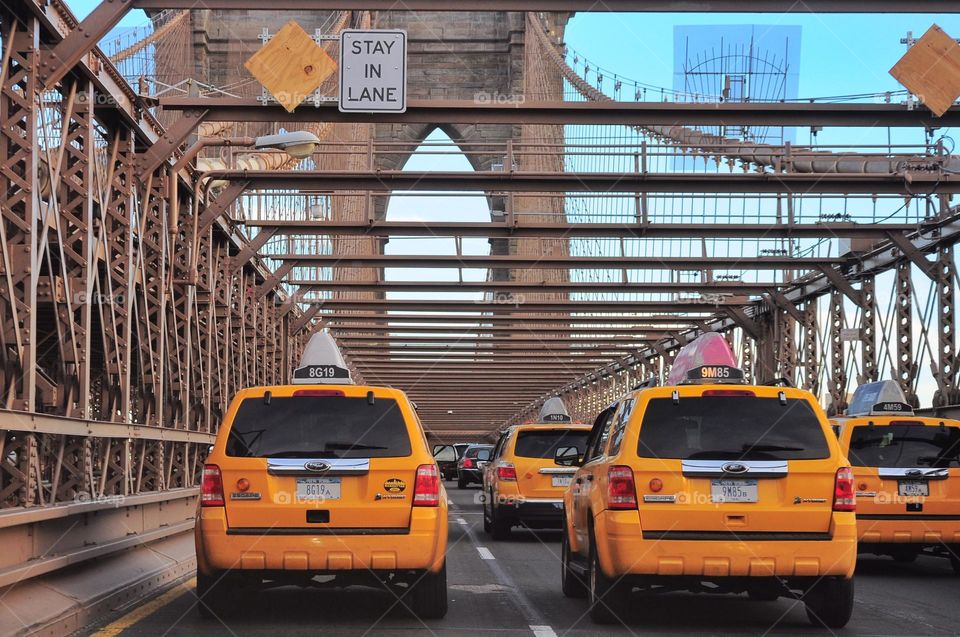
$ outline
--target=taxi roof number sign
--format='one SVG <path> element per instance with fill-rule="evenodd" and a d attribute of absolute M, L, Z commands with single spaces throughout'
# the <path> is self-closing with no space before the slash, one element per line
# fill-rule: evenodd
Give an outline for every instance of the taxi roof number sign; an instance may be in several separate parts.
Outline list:
<path fill-rule="evenodd" d="M 908 402 L 900 386 L 894 380 L 886 380 L 861 385 L 856 390 L 846 413 L 847 416 L 868 415 L 895 414 L 913 414 L 913 407 Z"/>
<path fill-rule="evenodd" d="M 339 108 L 340 112 L 391 113 L 401 113 L 406 111 L 407 91 L 407 32 L 402 30 L 347 30 L 342 31 L 340 37 L 340 85 Z"/>
<path fill-rule="evenodd" d="M 293 384 L 353 384 L 349 371 L 340 351 L 332 337 L 326 330 L 312 335 L 305 348 L 299 366 L 294 369 L 292 380 Z"/>
<path fill-rule="evenodd" d="M 727 341 L 719 333 L 706 333 L 691 341 L 678 352 L 671 367 L 667 383 L 670 386 L 695 382 L 740 383 L 744 381 L 743 373 L 737 366 L 735 357 Z"/>
<path fill-rule="evenodd" d="M 572 419 L 568 412 L 565 403 L 558 397 L 552 397 L 547 399 L 541 409 L 537 422 L 542 423 L 571 423 Z"/>

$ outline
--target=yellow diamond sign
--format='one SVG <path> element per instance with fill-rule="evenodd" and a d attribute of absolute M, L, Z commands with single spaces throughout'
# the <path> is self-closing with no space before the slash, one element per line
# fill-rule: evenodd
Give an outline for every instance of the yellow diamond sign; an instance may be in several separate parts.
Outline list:
<path fill-rule="evenodd" d="M 889 72 L 912 93 L 918 96 L 927 107 L 938 117 L 948 110 L 960 94 L 960 46 L 937 25 L 933 25 L 908 51 Z"/>
<path fill-rule="evenodd" d="M 246 68 L 287 111 L 291 112 L 306 99 L 328 78 L 337 70 L 337 64 L 296 21 L 290 21 L 244 64 Z"/>

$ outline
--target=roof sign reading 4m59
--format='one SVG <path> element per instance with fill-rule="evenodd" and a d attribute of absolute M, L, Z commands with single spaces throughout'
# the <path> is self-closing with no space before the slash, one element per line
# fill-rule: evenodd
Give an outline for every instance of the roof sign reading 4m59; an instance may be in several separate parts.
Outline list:
<path fill-rule="evenodd" d="M 407 59 L 407 33 L 402 30 L 343 30 L 340 39 L 340 87 L 339 110 L 343 112 L 376 112 L 403 113 L 406 109 Z"/>

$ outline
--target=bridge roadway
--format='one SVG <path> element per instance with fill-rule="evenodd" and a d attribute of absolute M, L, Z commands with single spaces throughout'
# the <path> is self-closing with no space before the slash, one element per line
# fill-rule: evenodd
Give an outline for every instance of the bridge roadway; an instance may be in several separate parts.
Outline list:
<path fill-rule="evenodd" d="M 494 542 L 483 531 L 477 486 L 465 491 L 447 482 L 451 504 L 448 566 L 450 609 L 445 619 L 422 622 L 406 613 L 389 592 L 356 587 L 324 590 L 283 588 L 264 591 L 237 600 L 235 613 L 217 620 L 200 619 L 191 580 L 136 608 L 118 611 L 78 634 L 117 637 L 204 635 L 212 637 L 327 635 L 408 635 L 412 633 L 444 635 L 597 635 L 601 634 L 752 635 L 809 634 L 813 632 L 801 604 L 784 598 L 774 602 L 753 602 L 744 595 L 698 595 L 681 592 L 648 597 L 634 592 L 634 602 L 622 626 L 596 627 L 586 615 L 586 601 L 563 598 L 559 582 L 559 532 L 515 532 L 509 542 Z M 958 580 L 945 559 L 922 556 L 913 564 L 898 564 L 889 559 L 863 556 L 858 565 L 856 608 L 852 621 L 839 635 L 956 635 L 960 630 L 960 607 L 957 603 Z"/>

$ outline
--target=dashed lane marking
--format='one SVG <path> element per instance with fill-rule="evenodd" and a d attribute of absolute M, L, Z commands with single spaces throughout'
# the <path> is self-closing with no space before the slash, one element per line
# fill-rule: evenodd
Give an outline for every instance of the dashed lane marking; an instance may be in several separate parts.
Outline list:
<path fill-rule="evenodd" d="M 461 517 L 456 519 L 456 523 L 461 524 L 459 525 L 464 525 L 468 524 L 466 520 L 463 518 Z"/>
<path fill-rule="evenodd" d="M 480 546 L 475 546 L 482 560 L 493 560 L 497 559 L 487 547 Z"/>
<path fill-rule="evenodd" d="M 529 627 L 533 632 L 535 637 L 557 637 L 554 631 L 550 626 L 540 625 L 530 625 Z"/>

